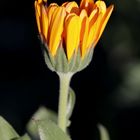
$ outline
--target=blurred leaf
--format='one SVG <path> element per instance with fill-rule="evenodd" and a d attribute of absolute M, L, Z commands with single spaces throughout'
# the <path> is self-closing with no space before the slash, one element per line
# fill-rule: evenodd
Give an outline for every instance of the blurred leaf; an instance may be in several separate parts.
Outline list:
<path fill-rule="evenodd" d="M 0 116 L 0 140 L 8 140 L 16 138 L 20 137 L 19 136 L 13 128 L 4 118 Z"/>
<path fill-rule="evenodd" d="M 26 133 L 25 135 L 19 138 L 13 139 L 11 140 L 31 140 L 31 139 Z"/>
<path fill-rule="evenodd" d="M 38 138 L 38 134 L 37 131 L 38 133 L 36 121 L 41 120 L 50 120 L 56 123 L 57 123 L 57 114 L 55 112 L 44 107 L 40 107 L 36 113 L 34 114 L 32 118 L 27 125 L 27 129 L 31 135 L 32 136 L 34 137 L 32 138 Z"/>
<path fill-rule="evenodd" d="M 115 92 L 115 97 L 113 93 L 113 98 L 117 106 L 117 107 L 122 108 L 138 106 L 140 106 L 140 61 L 136 61 L 138 62 L 128 63 L 123 70 L 123 79 L 117 90 Z"/>
<path fill-rule="evenodd" d="M 71 87 L 69 90 L 68 104 L 67 107 L 67 120 L 68 120 L 67 124 L 68 122 L 67 126 L 71 125 L 70 124 L 69 118 L 71 117 L 75 104 L 76 98 L 75 93 Z"/>
<path fill-rule="evenodd" d="M 99 124 L 98 127 L 100 134 L 100 140 L 110 140 L 108 131 L 107 130 L 103 125 Z"/>
<path fill-rule="evenodd" d="M 37 122 L 38 126 L 39 135 L 41 140 L 71 140 L 69 136 L 65 133 L 53 122 L 49 120 L 49 121 L 47 120 L 43 120 L 45 121 L 39 121 Z"/>

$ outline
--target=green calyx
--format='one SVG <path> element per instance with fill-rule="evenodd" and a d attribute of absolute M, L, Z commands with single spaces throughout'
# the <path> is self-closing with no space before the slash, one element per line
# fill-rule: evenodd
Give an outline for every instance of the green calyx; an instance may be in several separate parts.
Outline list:
<path fill-rule="evenodd" d="M 68 60 L 64 49 L 62 45 L 59 46 L 57 50 L 57 52 L 55 56 L 51 56 L 53 55 L 51 54 L 48 47 L 44 45 L 42 45 L 42 48 L 44 56 L 45 62 L 49 68 L 51 70 L 57 72 L 63 73 L 67 73 L 69 72 L 74 73 L 78 72 L 82 70 L 88 66 L 92 59 L 94 48 L 92 47 L 88 50 L 86 55 L 82 60 L 80 49 L 76 52 L 75 52 L 70 60 Z"/>

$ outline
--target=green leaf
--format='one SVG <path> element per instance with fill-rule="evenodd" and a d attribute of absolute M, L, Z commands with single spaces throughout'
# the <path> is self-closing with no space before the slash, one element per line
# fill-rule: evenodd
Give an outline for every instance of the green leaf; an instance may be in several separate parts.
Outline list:
<path fill-rule="evenodd" d="M 49 120 L 50 121 L 46 120 L 44 121 L 39 121 L 37 122 L 38 126 L 38 130 L 39 134 L 41 140 L 71 140 L 69 136 L 65 133 L 53 122 Z"/>
<path fill-rule="evenodd" d="M 19 138 L 13 139 L 11 140 L 31 140 L 31 138 L 27 135 L 29 134 L 25 134 L 25 135 Z"/>
<path fill-rule="evenodd" d="M 67 112 L 67 118 L 68 122 L 67 126 L 71 125 L 70 124 L 69 118 L 71 117 L 75 104 L 76 98 L 74 90 L 71 88 L 69 88 L 69 94 L 68 99 Z"/>
<path fill-rule="evenodd" d="M 44 107 L 40 107 L 38 110 L 33 116 L 27 125 L 27 129 L 29 133 L 30 133 L 33 138 L 38 138 L 38 133 L 36 121 L 41 120 L 51 120 L 56 123 L 57 123 L 57 114 L 55 112 Z"/>
<path fill-rule="evenodd" d="M 108 131 L 107 130 L 103 125 L 99 124 L 98 127 L 100 134 L 100 140 L 110 140 Z"/>
<path fill-rule="evenodd" d="M 8 140 L 16 138 L 20 137 L 19 136 L 13 128 L 4 118 L 0 116 L 0 140 Z"/>

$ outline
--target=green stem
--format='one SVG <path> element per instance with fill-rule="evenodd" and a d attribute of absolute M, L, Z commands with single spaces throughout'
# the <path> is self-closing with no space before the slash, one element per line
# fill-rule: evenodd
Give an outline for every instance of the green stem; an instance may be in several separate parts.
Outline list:
<path fill-rule="evenodd" d="M 70 82 L 72 75 L 72 73 L 58 73 L 60 81 L 59 101 L 58 114 L 58 126 L 65 132 L 66 132 L 67 122 L 67 109 L 68 95 Z"/>

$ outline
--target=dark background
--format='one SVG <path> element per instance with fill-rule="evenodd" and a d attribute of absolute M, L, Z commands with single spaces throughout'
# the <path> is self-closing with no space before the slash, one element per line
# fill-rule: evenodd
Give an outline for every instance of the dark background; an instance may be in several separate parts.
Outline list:
<path fill-rule="evenodd" d="M 101 123 L 106 126 L 109 131 L 112 140 L 129 140 L 140 139 L 139 131 L 140 133 L 140 47 L 139 43 L 140 19 L 140 0 L 111 0 L 106 0 L 107 5 L 114 3 L 115 8 L 104 33 L 95 50 L 93 59 L 89 67 L 83 71 L 75 75 L 72 80 L 71 85 L 75 91 L 77 96 L 76 106 L 72 118 L 71 133 L 73 140 L 92 140 L 98 138 L 97 124 Z M 6 0 L 8 1 L 1 0 L 0 3 L 0 114 L 12 124 L 19 134 L 23 134 L 26 130 L 26 124 L 34 112 L 42 105 L 46 106 L 57 111 L 58 93 L 58 79 L 57 75 L 49 70 L 46 66 L 42 55 L 39 41 L 37 36 L 38 34 L 34 12 L 34 0 L 26 0 L 22 1 L 18 0 Z M 65 1 L 59 1 L 60 4 Z"/>

